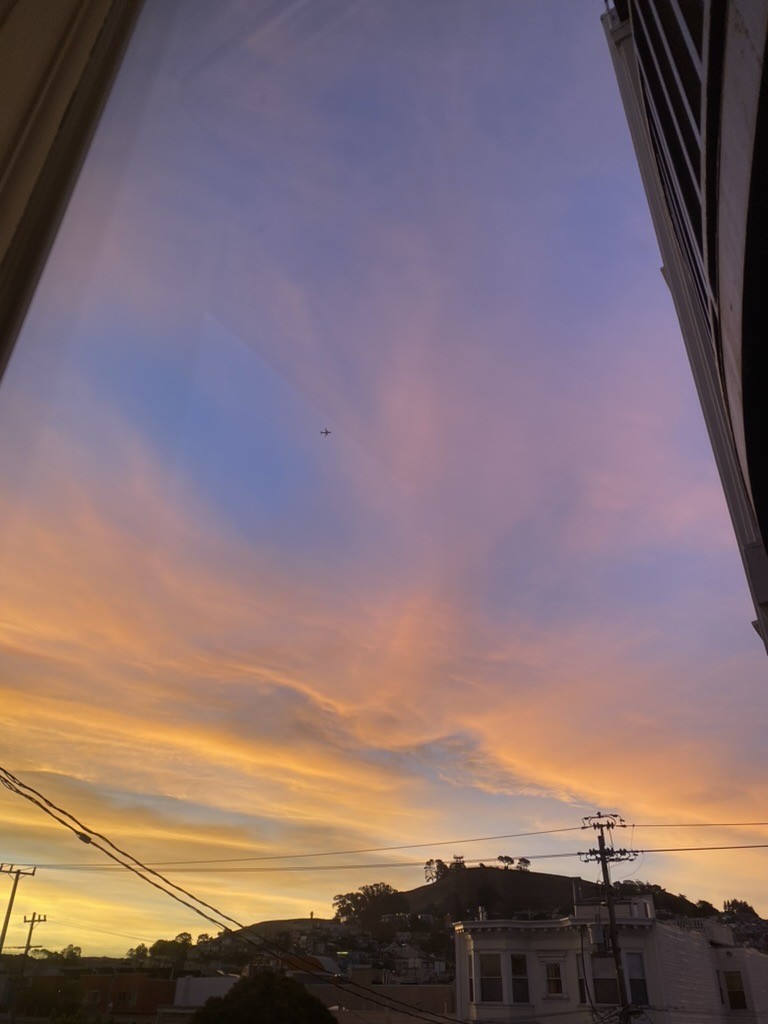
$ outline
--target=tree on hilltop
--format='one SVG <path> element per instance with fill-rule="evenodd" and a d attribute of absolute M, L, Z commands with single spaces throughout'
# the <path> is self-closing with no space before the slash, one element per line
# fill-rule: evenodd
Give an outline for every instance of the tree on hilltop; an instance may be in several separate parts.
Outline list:
<path fill-rule="evenodd" d="M 43 958 L 58 961 L 69 962 L 79 959 L 82 954 L 81 947 L 70 944 L 59 951 L 48 950 L 44 948 L 35 952 L 36 958 Z"/>
<path fill-rule="evenodd" d="M 440 880 L 448 874 L 449 869 L 447 864 L 439 858 L 435 859 L 430 858 L 424 865 L 425 878 L 427 882 L 435 882 Z"/>
<path fill-rule="evenodd" d="M 431 859 L 427 860 L 424 866 L 425 877 L 426 881 L 431 882 L 439 881 L 452 873 L 465 870 L 467 866 L 463 856 L 459 855 L 454 855 L 450 863 L 446 864 L 442 859 Z"/>
<path fill-rule="evenodd" d="M 336 919 L 356 924 L 365 930 L 369 930 L 379 923 L 384 915 L 408 912 L 409 906 L 406 897 L 387 883 L 381 882 L 362 886 L 356 891 L 337 895 L 333 899 Z"/>
<path fill-rule="evenodd" d="M 171 960 L 179 964 L 183 964 L 191 948 L 192 938 L 190 932 L 180 932 L 173 940 L 163 939 L 157 939 L 149 948 L 149 957 Z"/>
<path fill-rule="evenodd" d="M 747 901 L 736 899 L 724 900 L 723 908 L 725 913 L 748 917 L 757 920 L 759 916 L 753 907 Z"/>

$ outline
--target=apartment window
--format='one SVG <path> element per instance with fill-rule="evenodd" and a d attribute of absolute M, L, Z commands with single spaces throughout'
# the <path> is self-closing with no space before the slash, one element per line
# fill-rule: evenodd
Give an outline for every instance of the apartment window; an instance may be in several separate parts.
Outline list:
<path fill-rule="evenodd" d="M 644 962 L 642 953 L 627 952 L 626 957 L 626 970 L 630 1001 L 637 1006 L 649 1005 L 648 994 L 644 968 Z"/>
<path fill-rule="evenodd" d="M 619 1004 L 615 964 L 612 956 L 605 956 L 597 955 L 592 957 L 593 995 L 595 1004 L 610 1004 L 615 1005 Z"/>
<path fill-rule="evenodd" d="M 701 55 L 703 51 L 704 5 L 700 0 L 679 0 L 678 7 L 681 15 L 688 29 L 697 52 Z"/>
<path fill-rule="evenodd" d="M 558 961 L 549 961 L 545 963 L 545 991 L 547 996 L 560 996 L 564 994 L 564 989 L 562 973 L 562 964 Z"/>
<path fill-rule="evenodd" d="M 730 1009 L 747 1009 L 746 996 L 743 983 L 742 975 L 740 971 L 723 971 L 723 977 L 728 1005 Z"/>
<path fill-rule="evenodd" d="M 503 992 L 501 968 L 501 953 L 482 953 L 478 956 L 480 976 L 480 1002 L 503 1002 Z"/>
<path fill-rule="evenodd" d="M 116 1005 L 124 1007 L 132 1007 L 136 1005 L 137 1000 L 135 991 L 118 991 L 116 998 Z"/>
<path fill-rule="evenodd" d="M 678 76 L 686 96 L 691 113 L 699 126 L 701 118 L 701 79 L 687 42 L 685 28 L 669 1 L 660 3 L 656 0 L 653 6 L 653 13 L 661 28 L 661 37 L 671 53 L 673 73 Z"/>
<path fill-rule="evenodd" d="M 529 987 L 527 970 L 526 955 L 511 954 L 511 967 L 512 1003 L 529 1003 Z"/>

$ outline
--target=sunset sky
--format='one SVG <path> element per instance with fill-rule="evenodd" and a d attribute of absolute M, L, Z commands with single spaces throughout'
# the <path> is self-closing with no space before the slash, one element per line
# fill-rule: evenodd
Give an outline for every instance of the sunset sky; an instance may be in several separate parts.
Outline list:
<path fill-rule="evenodd" d="M 763 821 L 768 815 L 768 661 L 750 622 L 753 612 L 660 261 L 601 25 L 602 0 L 148 0 L 0 393 L 0 543 L 3 766 L 146 862 L 208 861 L 166 872 L 240 921 L 330 914 L 333 894 L 380 880 L 405 890 L 423 883 L 427 857 L 479 859 L 575 852 L 595 844 L 591 832 L 458 844 L 457 840 L 579 826 L 583 815 L 611 809 L 639 827 L 620 838 L 637 848 L 768 843 L 768 828 L 642 829 L 641 824 Z M 47 914 L 35 942 L 108 953 L 210 925 L 106 861 L 19 797 L 0 789 L 0 861 L 42 866 L 20 885 L 7 944 L 24 943 L 24 914 Z M 649 855 L 615 871 L 717 903 L 738 896 L 768 916 L 767 850 Z M 533 860 L 533 869 L 597 878 L 597 868 L 574 859 Z M 412 844 L 417 850 L 304 856 Z"/>

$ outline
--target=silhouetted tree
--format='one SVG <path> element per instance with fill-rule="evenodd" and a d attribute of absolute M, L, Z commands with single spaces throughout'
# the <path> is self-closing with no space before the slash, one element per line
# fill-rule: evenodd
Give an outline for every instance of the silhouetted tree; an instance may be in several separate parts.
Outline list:
<path fill-rule="evenodd" d="M 156 940 L 149 949 L 149 954 L 151 957 L 160 958 L 173 961 L 179 965 L 183 964 L 191 947 L 191 934 L 188 932 L 181 932 L 174 939 L 170 940 L 162 939 Z"/>
<path fill-rule="evenodd" d="M 425 864 L 425 877 L 428 882 L 433 882 L 438 881 L 447 876 L 450 869 L 445 862 L 438 858 L 428 860 Z"/>
<path fill-rule="evenodd" d="M 81 947 L 70 944 L 59 951 L 55 951 L 44 949 L 38 951 L 38 956 L 46 959 L 62 961 L 72 961 L 81 957 L 82 953 Z"/>
<path fill-rule="evenodd" d="M 294 980 L 275 973 L 263 971 L 251 978 L 238 981 L 226 996 L 209 999 L 191 1018 L 191 1024 L 288 1024 L 336 1024 L 336 1019 L 326 1006 L 299 983 Z"/>
<path fill-rule="evenodd" d="M 759 916 L 753 907 L 748 902 L 737 899 L 724 900 L 723 908 L 725 913 L 727 913 L 758 919 Z"/>
<path fill-rule="evenodd" d="M 369 930 L 380 922 L 383 915 L 407 912 L 409 908 L 406 897 L 388 884 L 382 882 L 362 886 L 355 892 L 336 895 L 333 899 L 336 919 L 352 922 L 365 929 Z"/>

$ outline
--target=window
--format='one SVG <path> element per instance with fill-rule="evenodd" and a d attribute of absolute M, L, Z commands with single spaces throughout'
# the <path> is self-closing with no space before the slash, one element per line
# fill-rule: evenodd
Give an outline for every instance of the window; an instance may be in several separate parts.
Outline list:
<path fill-rule="evenodd" d="M 563 980 L 562 975 L 562 967 L 561 962 L 551 961 L 545 963 L 545 990 L 547 996 L 559 996 L 564 994 Z"/>
<path fill-rule="evenodd" d="M 627 952 L 626 957 L 626 970 L 630 1001 L 637 1006 L 649 1005 L 648 994 L 642 953 Z"/>
<path fill-rule="evenodd" d="M 525 954 L 511 954 L 511 965 L 512 1003 L 525 1003 L 529 1002 L 529 989 L 526 958 Z"/>
<path fill-rule="evenodd" d="M 123 1007 L 127 1006 L 132 1007 L 136 1005 L 136 991 L 118 991 L 116 998 L 116 1004 Z"/>
<path fill-rule="evenodd" d="M 480 1002 L 503 1002 L 503 993 L 501 969 L 501 953 L 482 953 L 478 956 L 480 976 Z"/>
<path fill-rule="evenodd" d="M 86 1005 L 93 1007 L 98 1005 L 99 1003 L 100 994 L 99 990 L 89 990 L 86 995 L 86 1000 L 85 998 Z"/>
<path fill-rule="evenodd" d="M 471 952 L 468 956 L 468 984 L 469 1002 L 474 1002 L 474 983 L 473 960 Z"/>
<path fill-rule="evenodd" d="M 619 1001 L 618 996 L 618 987 L 614 960 L 612 956 L 598 955 L 592 957 L 593 992 L 595 1004 L 608 1004 L 617 1005 Z"/>
<path fill-rule="evenodd" d="M 742 976 L 740 971 L 724 971 L 723 976 L 729 1009 L 747 1009 L 746 995 L 744 989 Z"/>

